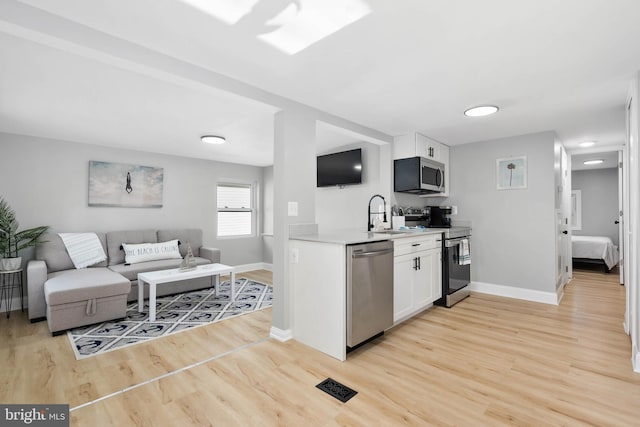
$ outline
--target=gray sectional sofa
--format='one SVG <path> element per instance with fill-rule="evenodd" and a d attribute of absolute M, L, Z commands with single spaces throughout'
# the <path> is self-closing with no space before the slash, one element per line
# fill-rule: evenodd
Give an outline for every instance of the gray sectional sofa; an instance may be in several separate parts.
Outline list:
<path fill-rule="evenodd" d="M 186 255 L 189 244 L 198 264 L 220 263 L 220 249 L 202 247 L 202 231 L 198 229 L 167 229 L 165 230 L 139 230 L 96 233 L 107 256 L 107 260 L 87 268 L 79 269 L 75 268 L 60 237 L 52 233 L 43 236 L 43 242 L 36 247 L 35 258 L 27 264 L 28 312 L 31 321 L 47 319 L 50 330 L 54 335 L 71 328 L 125 317 L 127 301 L 137 300 L 137 273 L 174 268 L 179 266 L 183 259 L 169 259 L 149 261 L 133 264 L 125 264 L 125 254 L 121 244 L 159 243 L 176 239 L 180 241 L 179 249 L 182 257 Z M 199 289 L 211 286 L 211 278 L 202 278 L 169 283 L 157 288 L 158 296 Z"/>

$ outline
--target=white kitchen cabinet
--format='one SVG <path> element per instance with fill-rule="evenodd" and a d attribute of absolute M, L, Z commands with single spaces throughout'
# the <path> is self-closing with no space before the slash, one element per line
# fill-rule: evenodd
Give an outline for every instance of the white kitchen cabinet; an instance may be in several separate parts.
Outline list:
<path fill-rule="evenodd" d="M 429 250 L 420 255 L 419 267 L 420 271 L 424 271 L 428 272 L 429 276 L 427 280 L 428 285 L 424 287 L 425 291 L 424 298 L 420 298 L 420 293 L 416 299 L 419 307 L 422 308 L 441 298 L 442 294 L 441 265 L 441 248 Z"/>
<path fill-rule="evenodd" d="M 414 300 L 413 295 L 416 272 L 414 269 L 416 255 L 412 254 L 400 256 L 394 257 L 394 323 L 395 323 L 410 316 L 414 311 Z"/>
<path fill-rule="evenodd" d="M 394 240 L 394 323 L 398 323 L 429 307 L 433 302 L 441 297 L 441 251 L 439 239 L 440 235 L 430 235 L 432 236 L 415 237 Z"/>
<path fill-rule="evenodd" d="M 444 145 L 425 136 L 418 133 L 416 133 L 416 155 L 437 161 L 442 161 L 442 157 L 444 154 Z"/>
<path fill-rule="evenodd" d="M 450 150 L 448 146 L 419 133 L 414 132 L 409 134 L 395 137 L 393 147 L 394 159 L 400 159 L 418 156 L 437 161 L 444 164 L 445 168 L 444 180 L 445 184 L 445 192 L 441 193 L 421 195 L 420 197 L 449 197 L 449 158 Z"/>
<path fill-rule="evenodd" d="M 419 133 L 415 132 L 408 134 L 395 137 L 393 149 L 394 155 L 394 159 L 398 159 L 419 156 L 442 162 L 448 159 L 448 146 Z"/>

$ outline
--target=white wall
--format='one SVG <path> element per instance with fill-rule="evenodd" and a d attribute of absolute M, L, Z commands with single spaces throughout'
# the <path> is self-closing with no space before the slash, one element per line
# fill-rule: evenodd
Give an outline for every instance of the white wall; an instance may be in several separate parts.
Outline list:
<path fill-rule="evenodd" d="M 554 183 L 554 149 L 555 133 L 545 132 L 450 147 L 451 149 L 451 190 L 448 204 L 459 206 L 457 220 L 473 222 L 471 281 L 523 289 L 555 293 L 555 288 Z M 528 185 L 526 189 L 496 190 L 496 159 L 527 155 L 528 175 Z"/>
<path fill-rule="evenodd" d="M 388 154 L 390 150 L 383 146 L 365 142 L 358 142 L 329 151 L 331 152 L 317 154 L 326 154 L 358 148 L 362 148 L 362 158 L 363 168 L 362 183 L 358 185 L 350 185 L 343 188 L 335 187 L 326 187 L 316 188 L 315 194 L 316 200 L 316 218 L 320 231 L 354 228 L 367 232 L 367 222 L 368 202 L 373 195 L 380 194 L 385 198 L 387 205 L 388 222 L 390 219 L 390 188 L 389 175 L 386 170 L 390 161 Z M 378 211 L 378 203 L 382 208 L 382 201 L 377 197 L 372 203 L 372 211 Z"/>
<path fill-rule="evenodd" d="M 273 171 L 273 166 L 263 168 L 262 204 L 262 213 L 261 217 L 263 226 L 262 225 L 263 237 L 263 262 L 270 264 L 273 264 L 273 243 L 274 221 L 274 194 Z"/>
<path fill-rule="evenodd" d="M 617 246 L 619 242 L 618 226 L 614 223 L 618 218 L 618 171 L 616 168 L 572 171 L 572 190 L 581 190 L 582 208 L 582 230 L 573 230 L 574 235 L 605 236 L 610 238 Z"/>
<path fill-rule="evenodd" d="M 70 232 L 193 227 L 203 229 L 204 245 L 221 248 L 221 262 L 233 265 L 262 262 L 262 240 L 260 236 L 235 239 L 216 239 L 216 181 L 230 179 L 257 183 L 260 188 L 263 168 L 104 147 L 92 145 L 0 133 L 0 148 L 1 194 L 10 204 L 16 212 L 22 228 L 44 225 L 50 226 L 53 232 Z M 138 208 L 88 207 L 88 162 L 94 160 L 160 167 L 164 168 L 164 184 L 163 207 L 154 209 Z"/>
<path fill-rule="evenodd" d="M 272 313 L 272 335 L 282 339 L 289 339 L 292 334 L 291 312 L 292 293 L 295 285 L 291 286 L 289 274 L 289 226 L 300 224 L 315 224 L 315 195 L 314 191 L 316 179 L 315 174 L 315 149 L 316 121 L 314 115 L 299 109 L 292 109 L 278 112 L 275 116 L 274 129 L 274 165 L 273 169 L 274 201 L 273 277 L 274 289 L 274 303 Z M 297 203 L 297 215 L 289 216 L 289 203 Z"/>

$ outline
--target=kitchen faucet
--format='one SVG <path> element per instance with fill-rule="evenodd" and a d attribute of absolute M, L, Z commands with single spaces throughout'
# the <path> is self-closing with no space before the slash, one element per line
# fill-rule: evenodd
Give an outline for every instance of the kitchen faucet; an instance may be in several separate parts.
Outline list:
<path fill-rule="evenodd" d="M 373 227 L 373 223 L 371 221 L 371 203 L 374 198 L 378 197 L 383 200 L 384 205 L 383 212 L 373 212 L 374 214 L 378 214 L 383 213 L 383 222 L 387 222 L 386 207 L 386 202 L 383 196 L 379 195 L 380 194 L 375 194 L 370 198 L 368 206 L 368 231 L 371 231 Z"/>

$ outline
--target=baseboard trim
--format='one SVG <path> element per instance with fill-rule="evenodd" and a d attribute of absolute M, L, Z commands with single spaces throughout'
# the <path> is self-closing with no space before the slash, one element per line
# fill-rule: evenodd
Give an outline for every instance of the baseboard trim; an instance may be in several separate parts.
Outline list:
<path fill-rule="evenodd" d="M 640 354 L 636 345 L 633 345 L 632 350 L 632 359 L 631 357 L 632 363 L 633 371 L 637 373 L 640 373 Z"/>
<path fill-rule="evenodd" d="M 271 337 L 281 342 L 285 342 L 292 339 L 293 337 L 292 331 L 291 329 L 283 330 L 272 326 L 270 332 L 270 337 Z"/>
<path fill-rule="evenodd" d="M 235 266 L 236 272 L 236 273 L 240 273 L 257 270 L 261 270 L 262 269 L 272 271 L 273 267 L 273 265 L 269 263 L 259 262 L 260 263 L 256 263 L 244 264 Z"/>
<path fill-rule="evenodd" d="M 559 295 L 555 292 L 547 292 L 535 290 L 511 287 L 511 286 L 500 285 L 480 282 L 471 282 L 469 288 L 471 291 L 481 293 L 529 301 L 555 305 L 558 305 L 559 301 Z"/>
<path fill-rule="evenodd" d="M 564 296 L 564 290 L 567 284 L 568 284 L 571 282 L 572 278 L 569 278 L 566 283 L 560 286 L 557 290 L 557 304 L 559 305 Z"/>
<path fill-rule="evenodd" d="M 557 301 L 556 305 L 559 305 L 561 301 L 564 296 L 564 286 L 563 286 L 557 290 L 557 294 L 556 295 Z"/>

